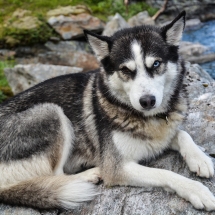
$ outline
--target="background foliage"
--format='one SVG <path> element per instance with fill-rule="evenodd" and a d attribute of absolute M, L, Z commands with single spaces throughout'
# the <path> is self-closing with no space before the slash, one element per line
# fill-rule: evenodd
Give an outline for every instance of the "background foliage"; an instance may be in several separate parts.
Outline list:
<path fill-rule="evenodd" d="M 9 68 L 14 66 L 14 61 L 8 60 L 6 61 L 0 61 L 0 102 L 4 101 L 7 98 L 12 96 L 13 94 L 8 84 L 8 82 L 4 74 L 4 68 Z"/>

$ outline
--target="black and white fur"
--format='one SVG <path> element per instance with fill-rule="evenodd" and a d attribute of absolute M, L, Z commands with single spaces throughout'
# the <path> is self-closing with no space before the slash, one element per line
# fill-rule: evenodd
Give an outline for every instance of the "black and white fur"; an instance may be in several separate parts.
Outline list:
<path fill-rule="evenodd" d="M 0 106 L 0 201 L 12 204 L 23 205 L 40 208 L 72 208 L 82 202 L 90 200 L 97 194 L 92 183 L 97 183 L 101 176 L 105 185 L 146 186 L 162 187 L 175 192 L 180 196 L 190 202 L 197 209 L 215 210 L 215 199 L 212 193 L 202 184 L 167 170 L 150 168 L 140 165 L 138 161 L 155 157 L 168 148 L 178 151 L 184 158 L 191 171 L 196 172 L 199 176 L 208 178 L 214 176 L 214 168 L 211 159 L 203 153 L 193 141 L 189 134 L 184 131 L 178 129 L 186 114 L 188 105 L 186 91 L 183 84 L 184 77 L 186 72 L 183 61 L 178 57 L 178 47 L 185 24 L 185 13 L 184 11 L 169 24 L 161 28 L 149 26 L 143 26 L 121 30 L 110 37 L 100 36 L 85 30 L 85 34 L 101 65 L 100 70 L 57 77 L 44 82 L 16 96 Z M 81 173 L 75 174 L 84 168 L 92 168 Z"/>

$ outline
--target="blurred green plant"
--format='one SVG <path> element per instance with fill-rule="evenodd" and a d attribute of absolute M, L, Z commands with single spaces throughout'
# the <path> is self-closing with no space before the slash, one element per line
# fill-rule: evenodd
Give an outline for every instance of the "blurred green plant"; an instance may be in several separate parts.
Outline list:
<path fill-rule="evenodd" d="M 13 96 L 13 94 L 7 80 L 5 75 L 4 72 L 4 68 L 10 68 L 14 66 L 14 61 L 12 60 L 8 60 L 6 61 L 0 61 L 0 102 L 1 102 L 12 96 Z"/>
<path fill-rule="evenodd" d="M 142 11 L 147 10 L 151 16 L 156 13 L 157 9 L 151 7 L 144 1 L 133 3 L 129 5 L 127 10 L 122 0 L 60 0 L 21 0 L 0 0 L 0 43 L 7 40 L 6 44 L 11 44 L 11 46 L 20 45 L 29 45 L 37 43 L 41 43 L 45 42 L 52 36 L 57 36 L 56 32 L 46 23 L 46 14 L 48 10 L 54 9 L 60 6 L 66 6 L 70 5 L 72 6 L 76 5 L 81 4 L 88 6 L 92 11 L 93 15 L 96 16 L 104 21 L 108 21 L 108 16 L 116 14 L 114 13 L 119 13 L 126 19 L 128 19 L 134 15 Z M 19 8 L 31 11 L 31 15 L 38 18 L 41 22 L 38 28 L 34 29 L 21 30 L 16 28 L 12 27 L 13 19 L 11 16 L 14 11 Z M 6 19 L 8 24 L 4 25 Z"/>
<path fill-rule="evenodd" d="M 126 11 L 126 8 L 123 2 L 123 0 L 107 0 L 103 1 L 95 0 L 86 0 L 85 3 L 90 6 L 94 14 L 105 21 L 106 21 L 108 16 L 113 15 L 116 13 L 118 13 L 122 15 L 125 19 L 128 19 L 133 16 L 142 11 L 147 10 L 150 16 L 154 15 L 157 11 L 157 9 L 153 8 L 143 1 L 141 2 L 131 3 L 128 7 L 128 11 Z"/>
<path fill-rule="evenodd" d="M 15 39 L 18 41 L 19 45 L 29 45 L 37 43 L 44 43 L 52 36 L 57 36 L 57 33 L 47 24 L 45 19 L 40 15 L 37 16 L 37 17 L 40 22 L 40 23 L 37 28 L 29 29 L 20 29 L 9 26 L 8 27 L 4 27 L 2 33 L 2 38 L 6 38 L 10 37 Z"/>
<path fill-rule="evenodd" d="M 126 12 L 126 8 L 123 2 L 123 0 L 60 0 L 62 1 L 56 0 L 1 0 L 0 3 L 0 23 L 2 23 L 5 17 L 10 15 L 11 14 L 18 8 L 26 9 L 27 10 L 31 10 L 33 15 L 41 15 L 44 17 L 47 11 L 55 8 L 59 6 L 65 6 L 72 5 L 83 4 L 91 8 L 93 12 L 93 14 L 99 17 L 103 17 L 101 18 L 106 21 L 108 16 L 113 15 L 117 12 L 119 13 L 127 19 L 141 11 L 146 10 L 148 11 L 151 16 L 155 14 L 157 10 L 157 9 L 153 8 L 143 1 L 130 4 L 129 6 L 128 15 Z"/>

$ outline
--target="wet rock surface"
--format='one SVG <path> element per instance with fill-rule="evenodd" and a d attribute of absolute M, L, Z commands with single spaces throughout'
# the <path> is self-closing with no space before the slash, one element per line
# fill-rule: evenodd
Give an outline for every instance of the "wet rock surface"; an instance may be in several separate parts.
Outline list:
<path fill-rule="evenodd" d="M 189 214 L 190 215 L 204 215 L 215 214 L 215 212 L 208 212 L 194 209 L 191 204 L 173 193 L 169 193 L 160 188 L 145 188 L 123 187 L 114 187 L 108 188 L 101 184 L 97 187 L 101 193 L 94 201 L 85 204 L 81 207 L 70 211 L 60 211 L 56 210 L 48 211 L 39 211 L 28 208 L 18 207 L 12 207 L 5 205 L 1 205 L 0 213 L 4 215 L 9 213 L 14 215 L 23 214 L 30 214 L 35 215 L 39 214 L 50 215 L 55 215 L 59 214 L 64 215 L 96 215 L 100 214 L 105 215 L 113 214 L 136 215 L 143 214 L 154 215 L 168 215 L 172 214 L 183 215 Z M 206 154 L 214 156 L 215 152 L 215 146 L 214 142 L 215 136 L 215 92 L 214 94 L 215 81 L 198 65 L 192 65 L 187 62 L 186 66 L 188 70 L 187 79 L 186 83 L 190 98 L 190 109 L 188 113 L 187 120 L 183 123 L 182 128 L 190 133 L 196 143 L 205 149 Z M 148 166 L 154 168 L 158 168 L 170 170 L 191 179 L 199 181 L 206 186 L 215 194 L 215 177 L 210 179 L 200 178 L 190 172 L 185 162 L 177 152 L 167 151 L 158 158 L 146 164 Z M 207 87 L 203 86 L 206 82 Z M 213 159 L 214 165 L 215 163 L 215 159 Z"/>

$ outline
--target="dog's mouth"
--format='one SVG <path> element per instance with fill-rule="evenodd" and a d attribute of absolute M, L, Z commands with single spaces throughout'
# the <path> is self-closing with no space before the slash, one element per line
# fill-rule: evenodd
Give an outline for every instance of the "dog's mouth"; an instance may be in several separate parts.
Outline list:
<path fill-rule="evenodd" d="M 142 108 L 143 111 L 149 111 L 155 109 L 156 107 L 155 106 L 151 108 Z"/>

